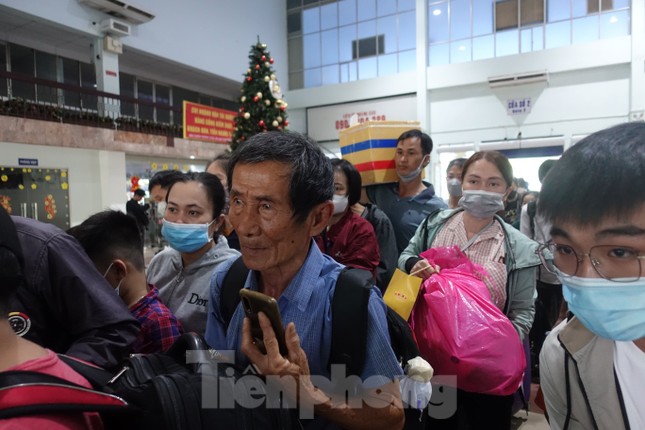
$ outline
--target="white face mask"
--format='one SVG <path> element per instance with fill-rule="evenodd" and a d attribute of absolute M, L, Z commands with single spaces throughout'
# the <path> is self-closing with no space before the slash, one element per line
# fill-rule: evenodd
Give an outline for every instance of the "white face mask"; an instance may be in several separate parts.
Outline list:
<path fill-rule="evenodd" d="M 418 167 L 414 170 L 408 174 L 404 175 L 400 174 L 397 171 L 397 174 L 399 178 L 402 182 L 406 183 L 410 182 L 419 176 L 420 176 L 422 171 L 424 167 L 424 163 L 426 159 L 427 156 L 429 160 L 429 155 L 424 155 Z"/>
<path fill-rule="evenodd" d="M 334 210 L 333 213 L 335 215 L 342 213 L 345 211 L 348 205 L 348 196 L 342 196 L 334 194 L 333 197 Z"/>
<path fill-rule="evenodd" d="M 110 270 L 113 266 L 114 262 L 112 262 L 108 267 L 104 274 L 103 273 L 103 278 L 107 281 L 106 277 Z M 114 288 L 115 291 L 118 296 L 120 296 L 120 286 L 124 278 L 122 278 L 119 282 L 116 288 Z"/>

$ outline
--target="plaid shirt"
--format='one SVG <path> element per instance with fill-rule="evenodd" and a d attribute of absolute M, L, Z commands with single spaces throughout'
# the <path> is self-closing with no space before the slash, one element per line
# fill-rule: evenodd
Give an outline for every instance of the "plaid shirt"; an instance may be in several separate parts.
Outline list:
<path fill-rule="evenodd" d="M 465 252 L 466 256 L 474 263 L 483 267 L 489 275 L 483 279 L 490 294 L 492 302 L 499 308 L 503 310 L 506 300 L 506 292 L 507 274 L 505 262 L 504 232 L 499 222 L 495 222 L 484 231 Z M 439 231 L 432 246 L 436 247 L 456 245 L 462 247 L 468 242 L 463 222 L 463 211 L 447 220 L 444 228 Z"/>
<path fill-rule="evenodd" d="M 149 284 L 149 292 L 130 308 L 130 313 L 139 321 L 141 328 L 139 335 L 133 345 L 133 352 L 138 353 L 150 353 L 162 351 L 166 351 L 182 333 L 181 325 L 174 315 L 160 300 L 158 296 L 158 290 L 153 286 Z"/>

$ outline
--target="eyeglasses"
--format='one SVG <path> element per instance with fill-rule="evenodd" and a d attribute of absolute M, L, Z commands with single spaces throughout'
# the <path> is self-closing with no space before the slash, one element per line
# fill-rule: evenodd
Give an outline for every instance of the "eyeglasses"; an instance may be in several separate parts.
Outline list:
<path fill-rule="evenodd" d="M 579 254 L 570 246 L 550 242 L 540 246 L 537 252 L 544 266 L 549 272 L 566 277 L 575 276 L 585 256 L 589 257 L 591 263 L 597 273 L 603 278 L 617 282 L 633 282 L 641 278 L 641 262 L 645 257 L 633 248 L 615 245 L 601 245 L 592 247 L 588 253 Z M 544 255 L 546 249 L 551 255 Z"/>

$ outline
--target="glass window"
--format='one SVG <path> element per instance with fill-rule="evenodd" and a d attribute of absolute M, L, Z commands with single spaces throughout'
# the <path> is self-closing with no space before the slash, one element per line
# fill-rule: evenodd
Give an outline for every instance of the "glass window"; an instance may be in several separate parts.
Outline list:
<path fill-rule="evenodd" d="M 339 13 L 339 26 L 356 23 L 356 0 L 342 0 L 338 3 Z"/>
<path fill-rule="evenodd" d="M 448 10 L 447 3 L 432 5 L 429 10 L 428 21 L 429 43 L 432 44 L 449 40 L 449 31 Z"/>
<path fill-rule="evenodd" d="M 302 30 L 304 34 L 307 34 L 320 31 L 320 9 L 316 7 L 302 10 Z"/>
<path fill-rule="evenodd" d="M 321 32 L 322 50 L 322 64 L 327 65 L 335 63 L 338 63 L 339 59 L 338 34 L 337 28 L 332 30 Z"/>
<path fill-rule="evenodd" d="M 328 85 L 335 84 L 339 83 L 339 68 L 338 63 L 330 66 L 326 66 L 322 68 L 322 85 Z"/>
<path fill-rule="evenodd" d="M 134 84 L 135 80 L 134 76 L 124 73 L 120 73 L 119 86 L 120 84 L 120 95 L 124 97 L 135 98 Z M 134 117 L 135 113 L 134 103 L 129 101 L 122 101 L 120 106 L 122 115 L 127 116 Z"/>
<path fill-rule="evenodd" d="M 449 46 L 447 43 L 433 45 L 429 47 L 429 65 L 432 66 L 442 65 L 449 64 Z"/>
<path fill-rule="evenodd" d="M 153 83 L 137 79 L 137 98 L 140 100 L 151 102 L 154 100 L 153 95 Z M 154 107 L 144 104 L 139 104 L 139 108 L 138 117 L 140 119 L 154 121 Z"/>
<path fill-rule="evenodd" d="M 170 87 L 157 84 L 155 86 L 155 102 L 162 105 L 170 105 Z M 156 118 L 157 122 L 170 123 L 170 112 L 169 107 L 160 107 L 156 109 Z"/>
<path fill-rule="evenodd" d="M 613 8 L 616 9 L 629 8 L 630 6 L 630 0 L 613 0 Z"/>
<path fill-rule="evenodd" d="M 292 9 L 301 6 L 301 1 L 299 0 L 287 0 L 287 9 Z"/>
<path fill-rule="evenodd" d="M 182 124 L 183 108 L 183 101 L 193 102 L 197 103 L 199 99 L 198 93 L 183 88 L 177 87 L 172 87 L 172 94 L 173 106 L 182 110 L 182 114 L 178 115 L 177 117 L 173 117 L 173 123 L 178 124 Z"/>
<path fill-rule="evenodd" d="M 96 74 L 94 65 L 89 63 L 79 62 L 80 70 L 80 87 L 87 89 L 96 90 Z M 84 109 L 97 110 L 98 99 L 96 95 L 86 94 L 81 94 L 81 104 Z"/>
<path fill-rule="evenodd" d="M 494 35 L 490 34 L 484 36 L 473 38 L 473 60 L 480 60 L 485 59 L 494 58 L 495 54 L 495 50 Z"/>
<path fill-rule="evenodd" d="M 324 30 L 332 28 L 336 28 L 338 25 L 338 12 L 337 3 L 330 3 L 320 8 L 321 30 Z"/>
<path fill-rule="evenodd" d="M 358 62 L 359 79 L 367 79 L 377 77 L 377 59 L 374 57 L 371 58 L 361 59 Z"/>
<path fill-rule="evenodd" d="M 534 27 L 521 30 L 521 52 L 530 52 L 544 49 L 543 44 L 543 34 L 544 34 L 542 26 L 538 26 Z"/>
<path fill-rule="evenodd" d="M 565 22 L 552 23 L 546 24 L 545 37 L 545 48 L 547 49 L 557 47 L 565 46 L 570 44 L 571 22 L 569 21 L 563 21 Z"/>
<path fill-rule="evenodd" d="M 398 62 L 398 70 L 400 73 L 403 72 L 416 71 L 416 51 L 414 50 L 405 51 L 399 52 L 398 57 L 399 61 Z"/>
<path fill-rule="evenodd" d="M 354 81 L 358 80 L 358 63 L 355 61 L 353 61 L 348 64 L 349 70 L 349 79 L 350 81 Z"/>
<path fill-rule="evenodd" d="M 316 87 L 321 86 L 322 82 L 321 68 L 314 68 L 316 69 L 304 70 L 304 82 L 306 88 L 312 87 Z"/>
<path fill-rule="evenodd" d="M 399 23 L 398 27 L 399 31 L 398 50 L 402 51 L 416 48 L 416 20 L 414 12 L 409 12 L 407 13 L 399 14 L 398 19 Z"/>
<path fill-rule="evenodd" d="M 361 39 L 369 37 L 372 37 L 376 35 L 376 20 L 370 20 L 368 21 L 360 22 L 358 25 L 358 38 Z"/>
<path fill-rule="evenodd" d="M 582 17 L 587 15 L 587 1 L 589 0 L 572 0 L 572 17 Z"/>
<path fill-rule="evenodd" d="M 340 82 L 344 83 L 345 82 L 349 82 L 349 63 L 341 63 L 339 66 Z"/>
<path fill-rule="evenodd" d="M 303 73 L 302 71 L 300 71 L 293 73 L 289 73 L 289 88 L 292 89 L 299 89 L 304 88 L 304 84 Z"/>
<path fill-rule="evenodd" d="M 39 51 L 35 51 L 36 71 L 36 77 L 42 79 L 53 81 L 57 81 L 57 57 L 54 55 Z M 37 99 L 40 102 L 57 103 L 57 89 L 44 85 L 36 85 Z"/>
<path fill-rule="evenodd" d="M 464 39 L 457 41 L 451 42 L 450 53 L 450 62 L 453 64 L 458 63 L 467 62 L 471 61 L 471 39 Z"/>
<path fill-rule="evenodd" d="M 471 36 L 470 9 L 470 0 L 452 0 L 450 3 L 450 38 L 454 40 L 467 38 Z"/>
<path fill-rule="evenodd" d="M 288 40 L 288 59 L 289 69 L 291 72 L 298 71 L 303 69 L 303 39 L 300 35 L 299 37 L 290 37 Z"/>
<path fill-rule="evenodd" d="M 397 32 L 396 26 L 397 22 L 396 15 L 392 15 L 387 17 L 377 19 L 377 34 L 384 36 L 384 53 L 393 53 L 397 51 L 397 40 L 396 36 Z"/>
<path fill-rule="evenodd" d="M 383 55 L 378 56 L 378 76 L 383 76 L 395 74 L 397 73 L 397 53 L 393 53 L 395 54 Z"/>
<path fill-rule="evenodd" d="M 415 9 L 415 0 L 398 0 L 398 10 L 399 12 L 413 10 Z"/>
<path fill-rule="evenodd" d="M 476 0 L 472 2 L 473 30 L 473 35 L 475 36 L 489 34 L 493 33 L 493 15 L 494 7 L 493 0 Z"/>
<path fill-rule="evenodd" d="M 624 10 L 625 11 L 608 12 L 602 13 L 600 19 L 600 30 L 601 38 L 604 39 L 630 35 L 630 17 L 628 11 Z"/>
<path fill-rule="evenodd" d="M 572 21 L 572 37 L 573 43 L 583 43 L 598 40 L 599 36 L 599 22 L 598 15 L 595 14 L 590 16 Z"/>
<path fill-rule="evenodd" d="M 378 0 L 377 5 L 377 16 L 381 17 L 384 16 L 394 14 L 396 13 L 396 0 Z"/>
<path fill-rule="evenodd" d="M 547 0 L 547 21 L 552 22 L 571 18 L 571 6 L 569 1 L 561 0 Z"/>
<path fill-rule="evenodd" d="M 346 62 L 352 60 L 352 50 L 354 42 L 357 38 L 357 33 L 356 24 L 351 26 L 341 27 L 339 30 L 339 58 L 340 62 Z"/>
<path fill-rule="evenodd" d="M 376 17 L 376 0 L 358 0 L 358 21 L 361 21 L 373 19 Z"/>
<path fill-rule="evenodd" d="M 10 44 L 10 64 L 12 72 L 21 74 L 33 77 L 35 72 L 34 67 L 34 50 L 20 45 Z M 12 82 L 12 95 L 15 99 L 17 97 L 29 100 L 34 100 L 35 96 L 34 85 L 23 81 L 14 80 Z"/>
<path fill-rule="evenodd" d="M 519 48 L 519 30 L 506 30 L 508 31 L 496 32 L 496 57 L 518 54 Z"/>
<path fill-rule="evenodd" d="M 301 17 L 301 11 L 295 11 L 287 15 L 287 29 L 288 33 L 300 32 L 302 30 Z"/>
<path fill-rule="evenodd" d="M 304 67 L 305 69 L 317 67 L 321 66 L 320 33 L 316 33 L 312 34 L 304 35 L 303 42 L 303 53 Z M 307 81 L 306 76 L 304 81 Z"/>
<path fill-rule="evenodd" d="M 0 70 L 7 71 L 6 47 L 6 45 L 0 42 Z M 3 78 L 0 78 L 0 96 L 4 96 L 4 97 L 8 96 L 7 85 L 7 79 Z"/>
<path fill-rule="evenodd" d="M 80 84 L 80 77 L 79 62 L 71 59 L 64 58 L 62 59 L 63 65 L 63 83 L 78 87 Z M 64 104 L 67 106 L 80 107 L 80 95 L 77 91 L 63 90 L 64 100 Z"/>

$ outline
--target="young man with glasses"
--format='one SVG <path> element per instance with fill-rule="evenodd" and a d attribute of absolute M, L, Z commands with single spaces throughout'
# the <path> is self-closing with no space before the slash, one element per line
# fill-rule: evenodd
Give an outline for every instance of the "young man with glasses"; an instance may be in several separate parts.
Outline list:
<path fill-rule="evenodd" d="M 541 384 L 552 429 L 645 429 L 645 410 L 641 401 L 645 396 L 645 227 L 645 124 L 641 122 L 620 125 L 592 134 L 564 153 L 545 179 L 540 196 L 539 212 L 552 222 L 551 241 L 542 248 L 543 264 L 558 276 L 563 286 L 563 294 L 572 314 L 549 334 L 540 355 Z"/>

